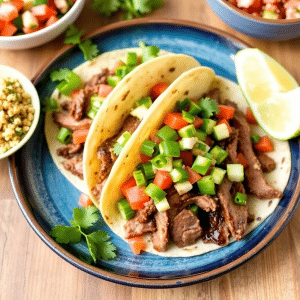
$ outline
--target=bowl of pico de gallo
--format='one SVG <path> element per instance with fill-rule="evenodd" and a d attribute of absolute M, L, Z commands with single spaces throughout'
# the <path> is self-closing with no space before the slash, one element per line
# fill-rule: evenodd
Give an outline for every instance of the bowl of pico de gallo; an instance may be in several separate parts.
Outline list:
<path fill-rule="evenodd" d="M 0 49 L 9 49 L 14 50 L 34 48 L 52 40 L 66 30 L 68 26 L 74 22 L 79 15 L 83 8 L 85 0 L 4 0 L 0 1 Z"/>
<path fill-rule="evenodd" d="M 300 37 L 300 0 L 206 0 L 211 9 L 222 19 L 222 21 L 236 30 L 258 39 L 275 40 L 287 40 Z"/>

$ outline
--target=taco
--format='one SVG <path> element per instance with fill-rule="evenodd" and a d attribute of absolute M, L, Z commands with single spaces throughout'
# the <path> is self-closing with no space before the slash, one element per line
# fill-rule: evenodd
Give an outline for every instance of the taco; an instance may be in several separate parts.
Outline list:
<path fill-rule="evenodd" d="M 159 56 L 141 64 L 141 58 L 144 54 L 144 50 L 154 49 L 144 46 L 144 49 L 136 48 L 112 51 L 103 54 L 90 61 L 84 63 L 73 70 L 71 74 L 76 74 L 82 83 L 71 95 L 64 95 L 58 87 L 50 97 L 59 103 L 59 110 L 55 112 L 47 112 L 45 119 L 45 134 L 50 153 L 57 167 L 68 180 L 84 193 L 89 193 L 83 178 L 83 151 L 85 147 L 85 141 L 89 132 L 94 131 L 90 140 L 91 149 L 98 144 L 98 126 L 91 126 L 95 123 L 100 124 L 104 119 L 108 129 L 101 137 L 103 141 L 116 133 L 119 127 L 122 127 L 123 122 L 136 123 L 134 118 L 124 121 L 126 117 L 135 106 L 139 96 L 149 96 L 149 89 L 157 83 L 169 84 L 183 72 L 200 64 L 190 56 L 173 54 L 163 51 L 159 52 Z M 138 112 L 139 116 L 146 111 L 145 106 L 149 107 L 149 102 L 145 101 Z M 132 95 L 136 91 L 137 97 L 133 99 Z M 123 91 L 130 91 L 126 96 Z M 155 47 L 156 53 L 160 50 Z M 156 77 L 150 78 L 154 73 Z M 92 167 L 93 173 L 96 168 Z"/>
<path fill-rule="evenodd" d="M 100 198 L 100 211 L 105 221 L 114 232 L 132 245 L 132 249 L 138 253 L 141 249 L 158 255 L 179 257 L 199 255 L 226 245 L 232 241 L 244 239 L 245 235 L 258 226 L 272 213 L 278 204 L 288 181 L 291 167 L 291 157 L 289 147 L 287 142 L 273 140 L 274 151 L 267 154 L 257 151 L 259 142 L 254 147 L 251 138 L 256 139 L 265 134 L 258 125 L 249 125 L 245 116 L 247 105 L 237 85 L 229 80 L 215 75 L 211 68 L 199 67 L 186 72 L 173 82 L 158 101 L 151 107 L 148 115 L 143 121 L 132 137 L 131 145 L 121 153 L 118 163 L 114 165 Z"/>

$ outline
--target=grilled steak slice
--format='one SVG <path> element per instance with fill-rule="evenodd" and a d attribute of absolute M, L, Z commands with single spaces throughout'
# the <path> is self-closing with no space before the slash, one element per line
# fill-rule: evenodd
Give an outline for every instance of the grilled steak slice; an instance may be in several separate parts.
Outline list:
<path fill-rule="evenodd" d="M 125 232 L 125 238 L 130 238 L 143 235 L 143 234 L 148 232 L 152 232 L 156 231 L 155 221 L 151 220 L 145 223 L 140 223 L 139 221 L 138 210 L 136 214 L 132 219 L 131 219 L 126 222 L 124 226 Z"/>
<path fill-rule="evenodd" d="M 231 233 L 236 239 L 240 240 L 243 236 L 247 227 L 248 211 L 247 207 L 245 206 L 235 204 L 232 198 L 230 191 L 232 187 L 233 183 L 226 178 L 224 178 L 223 183 L 219 185 L 217 194 L 219 198 L 222 211 L 223 215 L 225 219 L 225 222 Z"/>
<path fill-rule="evenodd" d="M 139 220 L 140 223 L 144 223 L 148 221 L 149 216 L 150 216 L 155 212 L 157 211 L 156 207 L 152 198 L 148 202 L 144 203 L 144 208 L 139 211 L 140 212 L 138 216 Z"/>
<path fill-rule="evenodd" d="M 93 195 L 94 195 L 96 199 L 99 199 L 101 195 L 103 189 L 107 179 L 104 180 L 100 183 L 98 183 L 93 187 L 91 191 Z"/>
<path fill-rule="evenodd" d="M 249 165 L 245 170 L 245 175 L 249 191 L 258 197 L 262 199 L 281 198 L 283 194 L 278 190 L 272 187 L 268 184 L 264 178 L 260 163 L 253 151 L 250 136 L 250 129 L 245 117 L 240 111 L 236 111 L 233 120 L 235 127 L 239 129 L 239 147 L 242 153 L 246 159 Z"/>
<path fill-rule="evenodd" d="M 124 122 L 121 130 L 118 134 L 118 136 L 117 138 L 122 135 L 125 131 L 127 131 L 131 133 L 133 133 L 136 129 L 140 123 L 141 121 L 135 117 L 130 115 L 124 120 Z"/>
<path fill-rule="evenodd" d="M 72 102 L 70 112 L 70 116 L 72 116 L 76 121 L 80 121 L 84 116 L 87 104 L 87 98 L 83 89 L 81 89 L 72 96 Z"/>
<path fill-rule="evenodd" d="M 77 121 L 71 116 L 67 114 L 59 112 L 55 112 L 54 114 L 53 112 L 53 118 L 54 122 L 58 124 L 62 127 L 65 127 L 73 131 L 79 129 L 89 129 L 91 125 L 92 121 L 91 119 L 87 118 L 85 118 L 79 121 Z"/>
<path fill-rule="evenodd" d="M 237 154 L 238 139 L 239 135 L 239 131 L 236 129 L 232 128 L 233 130 L 232 134 L 231 135 L 231 139 L 226 148 L 227 153 L 228 151 L 228 156 L 227 161 L 229 160 L 230 162 L 235 164 L 238 163 Z"/>
<path fill-rule="evenodd" d="M 56 150 L 57 155 L 60 156 L 64 157 L 64 158 L 68 159 L 74 156 L 74 155 L 82 152 L 83 148 L 82 144 L 74 144 L 70 143 L 65 146 L 61 147 Z"/>
<path fill-rule="evenodd" d="M 270 157 L 264 153 L 260 153 L 262 154 L 258 154 L 257 157 L 261 165 L 262 171 L 268 173 L 272 171 L 276 168 L 276 164 L 274 160 Z"/>
<path fill-rule="evenodd" d="M 162 252 L 166 251 L 167 246 L 169 239 L 168 229 L 169 223 L 169 215 L 167 211 L 163 211 L 165 212 L 157 212 L 155 215 L 156 226 L 157 230 L 153 233 L 152 232 L 151 238 L 153 245 L 154 249 L 160 252 Z"/>
<path fill-rule="evenodd" d="M 83 172 L 82 159 L 82 155 L 78 156 L 75 156 L 63 162 L 62 163 L 62 164 L 66 170 L 70 171 L 73 174 L 77 176 L 81 179 L 83 179 Z"/>
<path fill-rule="evenodd" d="M 200 222 L 198 218 L 196 217 L 194 213 L 189 210 L 185 209 L 184 209 L 174 218 L 173 223 L 173 225 L 171 229 L 171 235 L 173 240 L 177 245 L 177 246 L 181 248 L 190 245 L 194 244 L 198 238 L 202 235 L 202 229 L 200 226 Z"/>
<path fill-rule="evenodd" d="M 72 101 L 68 100 L 66 100 L 60 104 L 60 107 L 64 110 L 69 112 L 71 109 Z"/>
<path fill-rule="evenodd" d="M 224 246 L 228 244 L 229 243 L 229 239 L 230 233 L 228 228 L 226 225 L 224 217 L 222 214 L 220 209 L 216 209 L 218 210 L 210 212 L 208 214 L 208 227 L 202 228 L 204 229 L 204 233 L 202 237 L 204 243 L 214 243 L 220 246 Z M 202 219 L 200 217 L 201 223 L 201 227 L 202 225 Z"/>
<path fill-rule="evenodd" d="M 98 86 L 98 85 L 107 83 L 107 77 L 111 75 L 112 75 L 110 70 L 107 68 L 105 68 L 101 70 L 101 72 L 95 75 L 90 79 L 86 82 L 85 87 L 85 88 L 88 87 Z"/>
<path fill-rule="evenodd" d="M 213 88 L 215 89 L 211 89 L 206 95 L 206 97 L 208 97 L 214 100 L 218 103 L 220 103 L 221 99 L 220 101 L 220 92 L 219 88 Z"/>

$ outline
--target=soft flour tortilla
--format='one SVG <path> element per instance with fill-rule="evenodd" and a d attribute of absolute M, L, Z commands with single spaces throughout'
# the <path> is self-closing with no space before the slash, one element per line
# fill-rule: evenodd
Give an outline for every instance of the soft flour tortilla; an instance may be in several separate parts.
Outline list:
<path fill-rule="evenodd" d="M 158 78 L 158 81 L 163 81 L 171 83 L 175 79 L 183 72 L 200 65 L 194 58 L 184 55 L 175 55 L 172 59 L 165 56 L 174 55 L 166 51 L 161 50 L 159 56 L 161 66 L 157 64 L 152 64 L 152 60 L 137 67 L 120 82 L 114 90 L 107 98 L 105 102 L 107 105 L 103 104 L 101 108 L 102 113 L 98 114 L 93 123 L 97 122 L 101 122 L 102 116 L 106 121 L 108 131 L 105 132 L 104 139 L 108 138 L 116 129 L 120 125 L 121 119 L 119 119 L 124 112 L 124 117 L 132 107 L 133 102 L 126 98 L 126 101 L 121 101 L 124 90 L 130 89 L 133 91 L 138 88 L 133 85 L 136 84 L 142 86 L 141 82 L 145 84 L 144 89 L 147 90 L 147 85 L 155 81 L 147 81 L 149 74 L 159 74 L 165 78 Z M 49 150 L 54 162 L 63 175 L 76 187 L 82 192 L 88 194 L 90 189 L 87 186 L 85 182 L 65 169 L 61 163 L 66 160 L 56 154 L 56 150 L 63 146 L 56 138 L 59 131 L 59 126 L 53 122 L 51 112 L 47 112 L 45 118 L 45 135 Z M 126 61 L 127 52 L 134 52 L 141 54 L 141 48 L 130 48 L 108 52 L 97 57 L 91 61 L 87 61 L 76 68 L 73 71 L 79 75 L 83 82 L 87 82 L 92 76 L 99 73 L 104 68 L 112 68 L 117 60 Z M 57 89 L 50 95 L 60 103 L 68 100 L 72 100 L 70 96 L 61 95 Z M 87 142 L 94 151 L 95 141 L 90 138 Z M 93 136 L 99 135 L 94 125 L 90 131 L 94 131 Z M 93 180 L 88 179 L 89 187 L 94 184 Z M 167 71 L 174 65 L 175 69 L 172 73 Z M 91 173 L 88 169 L 86 172 L 89 177 Z M 139 80 L 132 80 L 136 75 Z M 89 154 L 85 161 L 90 160 Z M 112 111 L 105 111 L 110 107 Z M 118 109 L 114 110 L 117 104 Z M 168 64 L 164 63 L 168 60 Z M 96 169 L 92 168 L 93 172 Z"/>
<path fill-rule="evenodd" d="M 197 99 L 214 87 L 219 87 L 221 91 L 221 100 L 228 99 L 237 103 L 240 110 L 244 112 L 246 111 L 247 104 L 243 97 L 237 84 L 224 78 L 215 75 L 212 69 L 204 67 L 200 67 L 189 71 L 180 76 L 168 89 L 168 93 L 164 94 L 164 98 L 151 107 L 151 111 L 134 134 L 134 143 L 123 152 L 119 158 L 119 162 L 113 168 L 109 177 L 109 181 L 106 185 L 101 197 L 100 210 L 106 222 L 115 233 L 124 239 L 125 234 L 124 229 L 125 220 L 123 220 L 117 210 L 116 202 L 123 197 L 119 186 L 132 174 L 136 167 L 140 162 L 140 147 L 143 141 L 147 138 L 153 129 L 159 129 L 163 123 L 163 120 L 166 113 L 176 110 L 176 101 L 188 97 Z M 269 184 L 278 190 L 283 191 L 288 182 L 291 166 L 291 157 L 288 142 L 273 140 L 275 151 L 267 155 L 274 159 L 276 163 L 276 168 L 273 172 L 263 174 Z M 147 242 L 147 251 L 161 256 L 178 257 L 192 256 L 199 255 L 220 248 L 220 246 L 212 243 L 206 244 L 201 240 L 191 246 L 183 248 L 179 248 L 174 244 L 169 244 L 167 252 L 159 252 L 154 249 L 150 240 L 149 235 L 144 235 Z M 248 196 L 249 212 L 254 215 L 256 219 L 248 226 L 246 234 L 258 226 L 271 214 L 279 203 L 280 199 L 261 200 L 254 196 Z M 252 126 L 253 133 L 266 134 L 257 126 Z M 230 242 L 235 241 L 232 237 Z"/>

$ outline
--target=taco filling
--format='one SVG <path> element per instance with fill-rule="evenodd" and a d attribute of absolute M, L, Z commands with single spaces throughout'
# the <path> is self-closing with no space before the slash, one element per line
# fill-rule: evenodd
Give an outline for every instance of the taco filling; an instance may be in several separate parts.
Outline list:
<path fill-rule="evenodd" d="M 146 248 L 146 241 L 140 238 L 149 232 L 154 250 L 161 252 L 167 251 L 171 241 L 179 248 L 190 246 L 202 239 L 204 243 L 214 243 L 220 246 L 228 245 L 230 237 L 241 240 L 245 234 L 248 224 L 252 222 L 256 216 L 249 213 L 247 199 L 250 194 L 262 199 L 282 198 L 282 192 L 269 185 L 265 179 L 263 172 L 272 172 L 276 166 L 275 161 L 264 152 L 274 151 L 271 139 L 266 136 L 251 135 L 250 123 L 255 122 L 249 110 L 245 116 L 238 108 L 235 103 L 227 100 L 221 105 L 219 91 L 215 87 L 199 99 L 186 98 L 177 102 L 177 110 L 165 114 L 163 124 L 158 130 L 152 131 L 148 139 L 143 139 L 140 149 L 140 156 L 142 163 L 137 166 L 131 177 L 121 184 L 121 190 L 124 197 L 117 202 L 118 211 L 126 222 L 124 226 L 124 236 L 130 244 L 134 252 L 138 253 Z"/>

